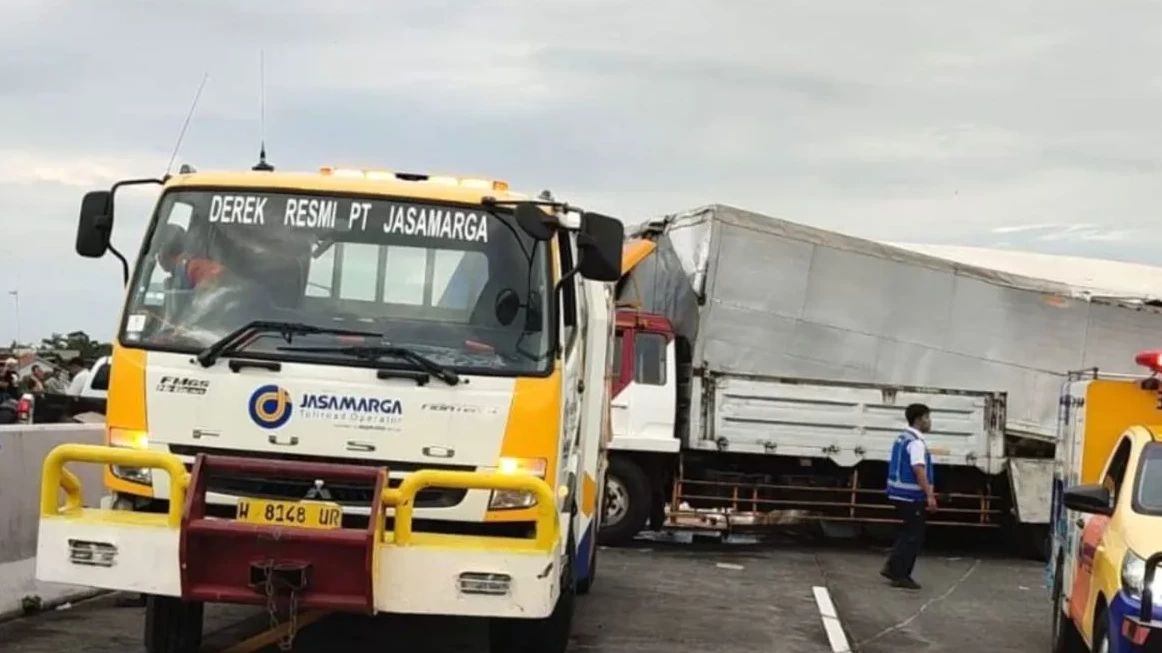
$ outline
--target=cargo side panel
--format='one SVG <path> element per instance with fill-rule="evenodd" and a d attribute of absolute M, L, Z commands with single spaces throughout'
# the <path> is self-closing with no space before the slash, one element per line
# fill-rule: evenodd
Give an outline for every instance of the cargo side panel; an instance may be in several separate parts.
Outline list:
<path fill-rule="evenodd" d="M 841 467 L 852 467 L 863 461 L 889 461 L 893 441 L 901 430 L 904 408 L 912 402 L 924 403 L 932 409 L 933 432 L 928 435 L 929 446 L 937 465 L 976 467 L 987 474 L 999 473 L 1003 460 L 1003 434 L 994 426 L 992 417 L 1002 399 L 987 393 L 926 390 L 855 384 L 829 384 L 783 379 L 716 375 L 713 381 L 712 429 L 694 445 L 699 449 L 808 458 L 828 458 Z"/>

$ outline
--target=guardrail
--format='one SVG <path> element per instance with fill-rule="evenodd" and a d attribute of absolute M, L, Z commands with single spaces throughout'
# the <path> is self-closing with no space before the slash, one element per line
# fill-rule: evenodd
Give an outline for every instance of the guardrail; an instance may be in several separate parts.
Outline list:
<path fill-rule="evenodd" d="M 35 575 L 40 499 L 35 490 L 41 486 L 43 460 L 53 448 L 61 444 L 84 443 L 98 444 L 104 442 L 105 428 L 103 422 L 25 425 L 13 424 L 0 425 L 0 480 L 10 492 L 0 491 L 0 618 L 19 612 L 30 603 L 48 609 L 62 602 L 90 595 L 91 588 L 38 582 Z M 82 502 L 88 506 L 96 506 L 105 492 L 100 467 L 87 465 L 75 469 L 82 482 Z"/>

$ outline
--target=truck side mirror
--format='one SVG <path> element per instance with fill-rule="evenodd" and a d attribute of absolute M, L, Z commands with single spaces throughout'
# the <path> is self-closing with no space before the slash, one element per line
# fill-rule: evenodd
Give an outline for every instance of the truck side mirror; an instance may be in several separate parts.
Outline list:
<path fill-rule="evenodd" d="M 581 217 L 580 232 L 577 239 L 579 254 L 578 268 L 581 275 L 589 280 L 608 282 L 617 282 L 621 276 L 621 264 L 624 236 L 624 225 L 617 219 L 599 214 L 586 212 Z"/>
<path fill-rule="evenodd" d="M 85 195 L 82 202 L 75 245 L 75 250 L 80 256 L 90 258 L 100 258 L 108 251 L 113 223 L 112 206 L 112 193 L 108 191 L 92 191 Z"/>
<path fill-rule="evenodd" d="M 1105 487 L 1099 484 L 1089 484 L 1070 487 L 1064 491 L 1064 504 L 1068 509 L 1089 514 L 1110 515 L 1113 511 L 1113 504 L 1111 495 Z"/>

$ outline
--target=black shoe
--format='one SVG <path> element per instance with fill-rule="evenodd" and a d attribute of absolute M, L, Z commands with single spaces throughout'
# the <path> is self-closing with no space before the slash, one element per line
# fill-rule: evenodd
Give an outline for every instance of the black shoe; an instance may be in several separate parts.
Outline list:
<path fill-rule="evenodd" d="M 878 572 L 881 576 L 890 581 L 894 581 L 895 577 L 892 575 L 887 566 L 885 566 Z"/>
<path fill-rule="evenodd" d="M 899 588 L 913 590 L 920 590 L 921 586 L 910 578 L 904 578 L 902 579 L 896 579 L 891 582 L 891 586 Z"/>

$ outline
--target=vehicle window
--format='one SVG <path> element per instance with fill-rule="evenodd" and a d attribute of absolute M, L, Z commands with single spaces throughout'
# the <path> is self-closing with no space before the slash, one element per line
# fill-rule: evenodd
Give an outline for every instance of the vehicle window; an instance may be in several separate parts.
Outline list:
<path fill-rule="evenodd" d="M 159 204 L 154 228 L 134 275 L 134 289 L 121 337 L 135 346 L 194 353 L 253 320 L 282 321 L 375 332 L 394 345 L 409 347 L 443 365 L 470 372 L 548 373 L 556 343 L 549 310 L 552 288 L 548 245 L 526 236 L 508 211 L 377 198 L 179 188 L 166 193 Z M 373 364 L 335 352 L 283 353 L 286 342 L 276 335 L 258 337 L 246 345 L 248 355 L 320 359 L 339 364 Z M 292 346 L 323 347 L 350 344 L 332 334 L 297 336 Z M 186 218 L 179 224 L 168 221 L 180 205 Z"/>
<path fill-rule="evenodd" d="M 1126 473 L 1131 451 L 1131 441 L 1127 438 L 1123 437 L 1110 461 L 1105 475 L 1103 479 L 1103 484 L 1110 493 L 1113 500 L 1116 504 Z"/>
<path fill-rule="evenodd" d="M 1136 489 L 1133 502 L 1135 511 L 1150 514 L 1162 514 L 1162 443 L 1148 443 L 1143 449 L 1137 474 Z"/>
<path fill-rule="evenodd" d="M 568 283 L 564 284 L 560 295 L 559 318 L 562 337 L 563 351 L 570 352 L 574 344 L 577 331 L 576 317 L 577 313 L 577 289 L 578 275 L 575 275 Z M 561 270 L 568 270 L 574 267 L 573 247 L 573 239 L 567 232 L 558 232 L 557 241 Z"/>
<path fill-rule="evenodd" d="M 634 340 L 635 382 L 650 385 L 664 385 L 666 381 L 666 367 L 665 363 L 666 339 L 664 335 L 651 333 L 638 333 Z"/>
<path fill-rule="evenodd" d="M 376 296 L 377 270 L 379 263 L 379 247 L 373 244 L 355 243 L 344 243 L 337 246 L 336 257 L 341 261 L 338 296 L 340 300 L 374 301 Z"/>
<path fill-rule="evenodd" d="M 152 308 L 147 314 L 155 320 L 164 319 L 164 309 L 167 296 L 170 292 L 170 273 L 152 257 L 141 263 L 147 267 L 148 281 L 141 290 L 141 294 L 138 300 L 141 306 Z M 188 234 L 192 212 L 192 206 L 186 203 L 173 202 L 164 216 L 164 220 L 160 220 L 157 230 L 161 232 L 170 229 L 178 229 Z"/>
<path fill-rule="evenodd" d="M 108 390 L 110 374 L 110 363 L 102 363 L 94 373 L 91 382 L 91 387 L 95 390 Z"/>

